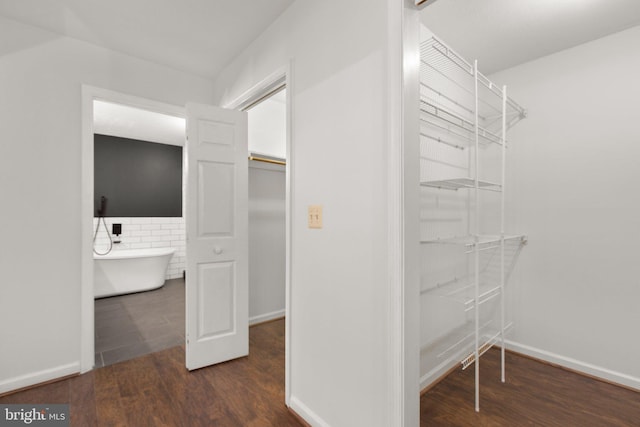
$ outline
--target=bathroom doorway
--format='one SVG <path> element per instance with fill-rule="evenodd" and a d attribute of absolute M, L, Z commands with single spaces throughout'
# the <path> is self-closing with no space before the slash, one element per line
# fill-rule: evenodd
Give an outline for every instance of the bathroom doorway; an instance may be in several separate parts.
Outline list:
<path fill-rule="evenodd" d="M 94 210 L 93 223 L 94 281 L 95 367 L 105 366 L 185 343 L 185 285 L 186 245 L 185 241 L 183 151 L 186 127 L 184 118 L 101 100 L 93 100 L 94 163 Z"/>
<path fill-rule="evenodd" d="M 95 216 L 97 209 L 104 208 L 100 202 L 100 195 L 95 195 L 98 199 L 94 198 L 94 143 L 97 123 L 94 123 L 94 112 L 99 112 L 100 107 L 127 108 L 143 116 L 152 117 L 151 124 L 160 116 L 183 124 L 186 116 L 184 107 L 163 103 L 90 86 L 82 85 L 82 181 L 81 230 L 82 235 L 81 254 L 81 329 L 81 372 L 86 372 L 100 365 L 96 359 L 97 344 L 95 322 L 94 259 L 93 253 L 96 222 Z M 126 242 L 130 245 L 144 243 L 151 243 L 148 236 L 141 236 L 154 229 L 151 225 L 155 226 L 163 224 L 144 223 L 132 224 L 143 220 L 130 218 L 128 225 L 125 220 L 117 222 L 109 220 L 106 225 L 102 224 L 103 233 L 117 231 L 113 227 L 114 223 L 120 225 L 120 236 L 116 236 L 121 242 Z M 115 137 L 135 140 L 154 139 L 146 137 L 154 128 L 158 134 L 158 127 L 149 125 L 148 121 L 136 116 L 134 120 L 127 120 L 121 115 L 113 115 L 106 123 L 99 125 L 98 130 L 102 125 L 113 128 L 133 128 L 137 132 L 115 135 Z M 115 212 L 117 205 L 106 200 L 107 214 L 122 215 Z M 141 332 L 132 332 L 128 338 L 133 341 L 134 337 L 144 342 Z M 184 145 L 184 133 L 184 123 L 178 133 Z M 131 121 L 138 121 L 148 126 L 133 126 Z M 128 240 L 122 234 L 129 229 Z M 101 345 L 113 345 L 104 341 Z M 159 133 L 168 133 L 165 128 Z M 154 143 L 168 143 L 160 140 Z M 138 236 L 133 236 L 134 228 Z M 126 219 L 118 216 L 117 220 Z M 148 336 L 149 330 L 143 333 Z M 115 324 L 110 328 L 118 328 Z M 144 224 L 147 230 L 142 230 Z M 105 252 L 103 246 L 100 251 Z M 184 303 L 181 308 L 184 311 Z"/>

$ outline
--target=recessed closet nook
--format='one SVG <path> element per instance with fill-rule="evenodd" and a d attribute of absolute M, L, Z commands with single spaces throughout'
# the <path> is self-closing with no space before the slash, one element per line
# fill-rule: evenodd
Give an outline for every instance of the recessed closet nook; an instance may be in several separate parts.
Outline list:
<path fill-rule="evenodd" d="M 530 380 L 518 376 L 516 361 L 531 358 L 596 380 L 631 391 L 631 400 L 620 400 L 621 406 L 637 408 L 640 385 L 640 341 L 636 337 L 640 322 L 637 247 L 640 236 L 640 200 L 637 196 L 640 115 L 635 104 L 640 94 L 640 32 L 638 3 L 626 3 L 613 11 L 611 3 L 583 2 L 568 15 L 569 2 L 529 3 L 521 12 L 519 23 L 500 21 L 515 2 L 458 2 L 438 0 L 421 10 L 419 46 L 420 68 L 409 94 L 414 94 L 419 124 L 419 145 L 408 159 L 419 159 L 419 201 L 410 212 L 419 212 L 419 245 L 416 270 L 420 269 L 419 378 L 423 401 L 435 402 L 448 384 L 461 393 L 455 405 L 484 415 L 507 407 L 496 403 L 494 390 L 535 390 Z M 560 397 L 577 398 L 558 377 L 556 396 L 546 396 L 547 387 L 534 393 L 560 407 Z M 544 32 L 546 18 L 559 24 L 556 32 Z M 587 400 L 602 402 L 595 394 Z M 532 10 L 539 7 L 539 14 L 532 17 Z"/>
<path fill-rule="evenodd" d="M 505 381 L 505 335 L 513 324 L 509 315 L 507 294 L 510 274 L 527 239 L 522 230 L 507 230 L 505 212 L 509 187 L 506 176 L 508 146 L 518 143 L 509 139 L 509 129 L 526 117 L 526 109 L 508 95 L 507 87 L 498 85 L 482 74 L 477 61 L 464 58 L 422 26 L 420 41 L 420 193 L 421 295 L 421 388 L 425 387 L 445 374 L 458 363 L 462 369 L 475 369 L 475 409 L 479 410 L 481 356 L 495 344 L 501 346 L 502 381 Z"/>

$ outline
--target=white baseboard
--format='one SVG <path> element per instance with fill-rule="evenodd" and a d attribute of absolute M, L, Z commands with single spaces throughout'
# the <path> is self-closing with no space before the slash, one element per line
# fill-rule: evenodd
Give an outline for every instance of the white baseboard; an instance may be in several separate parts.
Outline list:
<path fill-rule="evenodd" d="M 591 376 L 640 391 L 640 378 L 614 371 L 574 359 L 536 348 L 522 344 L 509 340 L 505 340 L 506 348 L 512 351 L 537 359 L 557 365 Z M 458 357 L 448 359 L 424 375 L 420 379 L 420 390 L 423 390 L 439 379 L 460 362 Z"/>
<path fill-rule="evenodd" d="M 428 387 L 448 373 L 451 369 L 460 364 L 459 358 L 450 358 L 445 361 L 421 377 L 419 386 L 421 391 Z"/>
<path fill-rule="evenodd" d="M 77 362 L 72 363 L 40 371 L 19 376 L 0 381 L 0 394 L 16 390 L 34 385 L 70 375 L 75 374 L 80 372 L 80 363 Z"/>
<path fill-rule="evenodd" d="M 509 340 L 505 340 L 506 348 L 515 352 L 519 353 L 554 364 L 591 376 L 595 377 L 640 391 L 640 378 L 635 377 L 625 374 L 607 369 L 581 361 L 536 348 L 522 344 Z"/>
<path fill-rule="evenodd" d="M 457 366 L 461 366 L 461 361 L 470 354 L 474 350 L 468 346 L 460 349 L 456 352 L 450 355 L 450 356 L 420 378 L 420 390 L 422 391 L 445 376 L 450 371 Z M 491 337 L 483 335 L 480 340 L 484 342 Z"/>
<path fill-rule="evenodd" d="M 331 426 L 327 423 L 315 413 L 311 410 L 294 396 L 290 396 L 290 408 L 294 411 L 308 423 L 312 426 L 317 427 L 329 427 Z"/>
<path fill-rule="evenodd" d="M 285 309 L 281 309 L 283 310 L 280 310 L 264 314 L 255 316 L 249 318 L 249 325 L 252 325 L 265 322 L 271 320 L 280 318 L 285 317 Z"/>

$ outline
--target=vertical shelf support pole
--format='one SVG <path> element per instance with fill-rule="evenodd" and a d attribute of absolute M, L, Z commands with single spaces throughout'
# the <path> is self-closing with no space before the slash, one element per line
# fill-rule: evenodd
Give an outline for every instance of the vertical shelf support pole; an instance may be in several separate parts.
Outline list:
<path fill-rule="evenodd" d="M 479 245 L 480 223 L 480 203 L 479 180 L 479 123 L 478 100 L 479 96 L 478 87 L 478 64 L 476 59 L 474 65 L 475 101 L 474 115 L 475 139 L 474 167 L 475 171 L 475 231 L 474 229 L 475 237 L 474 253 L 475 298 L 474 302 L 475 308 L 475 411 L 479 413 L 479 396 L 480 374 L 479 333 L 480 315 L 479 292 L 479 283 L 480 279 L 479 274 Z"/>
<path fill-rule="evenodd" d="M 506 150 L 507 146 L 506 131 L 507 86 L 503 86 L 502 113 L 502 144 L 501 199 L 501 228 L 500 232 L 501 240 L 500 247 L 501 251 L 500 266 L 500 296 L 501 328 L 500 332 L 501 336 L 501 381 L 505 383 L 505 195 L 506 173 Z"/>

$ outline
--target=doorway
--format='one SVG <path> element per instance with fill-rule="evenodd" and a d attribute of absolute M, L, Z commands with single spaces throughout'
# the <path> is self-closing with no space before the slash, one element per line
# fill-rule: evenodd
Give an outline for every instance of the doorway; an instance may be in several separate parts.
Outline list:
<path fill-rule="evenodd" d="M 249 320 L 250 325 L 285 317 L 286 226 L 285 222 L 286 194 L 286 89 L 282 88 L 278 92 L 271 94 L 245 110 L 248 114 L 249 182 Z"/>
<path fill-rule="evenodd" d="M 183 184 L 185 180 L 183 150 L 187 123 L 182 118 L 95 99 L 93 104 L 94 144 L 94 259 L 95 367 L 102 367 L 185 343 L 185 284 L 186 252 Z"/>
<path fill-rule="evenodd" d="M 270 144 L 266 146 L 256 146 L 252 157 L 261 159 L 249 160 L 255 164 L 262 164 L 264 168 L 278 166 L 280 171 L 284 168 L 285 180 L 285 304 L 284 314 L 285 332 L 285 404 L 290 406 L 291 374 L 291 294 L 293 281 L 291 272 L 293 245 L 293 231 L 292 208 L 294 201 L 294 175 L 292 123 L 291 118 L 292 114 L 291 65 L 288 64 L 260 81 L 234 100 L 223 106 L 226 108 L 247 111 L 251 114 L 251 109 L 258 106 L 264 101 L 284 103 L 284 129 L 273 133 L 278 134 L 284 133 L 285 142 L 283 155 L 282 147 L 276 148 Z M 283 317 L 278 314 L 272 318 Z"/>
<path fill-rule="evenodd" d="M 82 155 L 82 203 L 81 214 L 82 234 L 81 277 L 83 285 L 81 292 L 81 372 L 86 372 L 101 364 L 96 359 L 97 350 L 113 350 L 104 347 L 105 342 L 96 342 L 96 308 L 94 302 L 94 264 L 93 255 L 95 226 L 94 187 L 94 133 L 111 133 L 103 130 L 109 127 L 109 123 L 94 123 L 94 115 L 109 105 L 136 110 L 157 118 L 162 116 L 173 121 L 174 133 L 182 134 L 182 146 L 184 142 L 184 130 L 185 108 L 149 100 L 89 86 L 83 86 L 82 91 L 83 112 L 82 123 L 83 150 Z M 129 246 L 153 245 L 148 236 L 143 239 L 142 226 L 149 229 L 144 231 L 151 235 L 151 228 L 161 224 L 142 224 L 145 219 L 117 218 L 121 231 L 128 230 L 126 239 L 121 235 L 117 240 Z M 129 331 L 130 339 L 138 342 L 136 351 L 143 351 L 149 344 L 139 331 Z M 103 224 L 103 233 L 112 232 L 115 221 L 111 220 L 107 224 Z M 173 263 L 170 273 L 177 278 L 181 276 L 178 265 Z M 144 139 L 156 139 L 142 136 L 134 132 L 120 137 Z M 174 248 L 183 251 L 178 243 L 174 243 Z M 155 120 L 141 121 L 148 125 Z M 168 134 L 167 127 L 159 133 Z M 150 329 L 145 331 L 145 335 L 153 331 Z M 161 140 L 153 142 L 168 143 Z M 164 245 L 172 246 L 170 241 Z M 137 233 L 131 233 L 135 227 Z M 180 309 L 184 310 L 184 303 Z M 117 357 L 117 353 L 112 356 Z"/>

